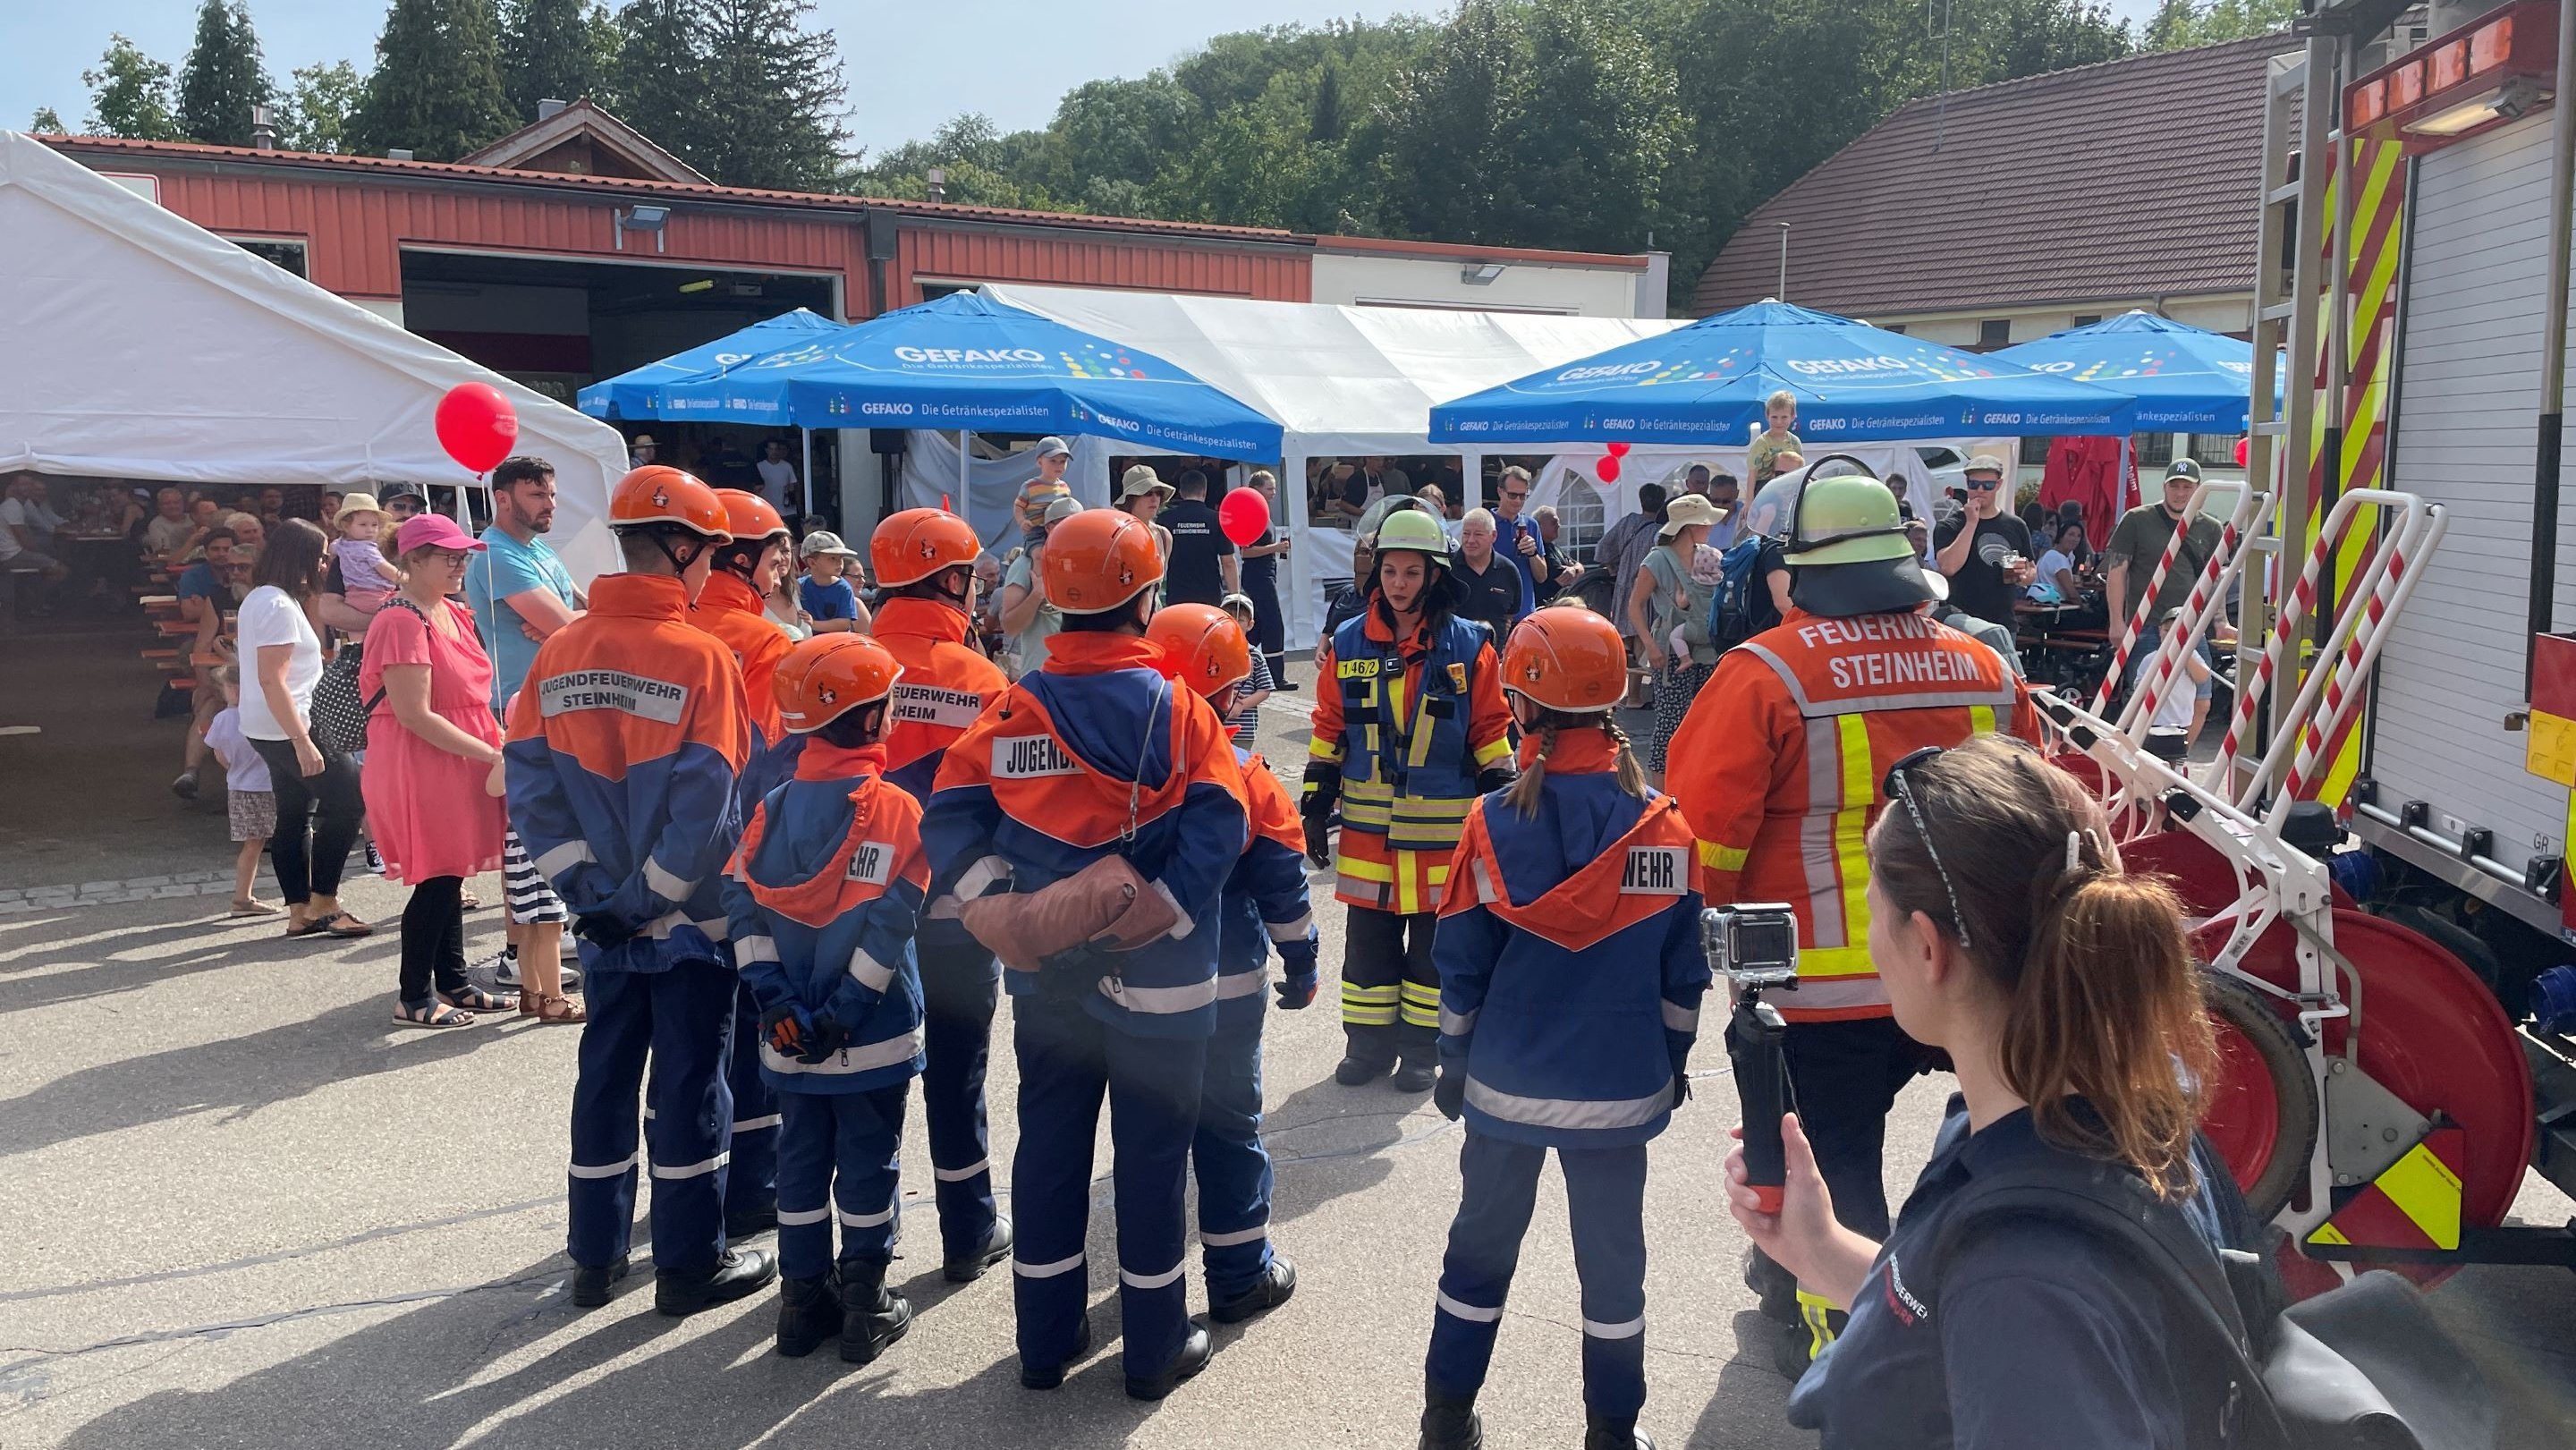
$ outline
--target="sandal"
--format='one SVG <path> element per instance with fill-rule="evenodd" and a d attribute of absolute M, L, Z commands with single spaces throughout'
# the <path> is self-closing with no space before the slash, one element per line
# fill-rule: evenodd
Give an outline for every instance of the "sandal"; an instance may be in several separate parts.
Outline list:
<path fill-rule="evenodd" d="M 329 927 L 329 920 L 322 918 L 314 918 L 299 922 L 290 921 L 283 934 L 290 938 L 299 938 L 321 933 Z"/>
<path fill-rule="evenodd" d="M 495 995 L 475 986 L 469 986 L 453 991 L 441 991 L 437 993 L 439 1000 L 450 1007 L 468 1011 L 502 1012 L 510 1010 L 519 1005 L 518 994 Z"/>
<path fill-rule="evenodd" d="M 227 915 L 232 918 L 264 917 L 276 915 L 283 909 L 278 904 L 254 898 L 234 900 Z"/>
<path fill-rule="evenodd" d="M 483 903 L 477 894 L 470 891 L 460 893 L 460 904 L 463 911 L 471 912 L 480 909 Z"/>
<path fill-rule="evenodd" d="M 409 1027 L 431 1029 L 456 1028 L 474 1025 L 476 1019 L 472 1012 L 448 1005 L 432 1004 L 416 1007 L 398 1003 L 393 1018 L 394 1024 Z"/>
<path fill-rule="evenodd" d="M 586 1008 L 560 993 L 522 993 L 520 1003 L 522 1016 L 529 1016 L 541 1023 L 565 1023 L 578 1024 L 587 1021 Z M 537 1004 L 532 1010 L 530 1002 Z"/>
<path fill-rule="evenodd" d="M 374 929 L 372 925 L 343 910 L 321 921 L 321 929 L 332 937 L 346 939 L 362 938 L 372 935 Z"/>

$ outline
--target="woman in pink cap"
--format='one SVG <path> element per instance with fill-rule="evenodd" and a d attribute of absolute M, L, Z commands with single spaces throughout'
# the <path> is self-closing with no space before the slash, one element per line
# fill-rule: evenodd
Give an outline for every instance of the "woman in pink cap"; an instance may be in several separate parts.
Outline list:
<path fill-rule="evenodd" d="M 500 758 L 503 736 L 489 705 L 493 671 L 468 608 L 452 597 L 461 591 L 469 555 L 486 547 L 445 516 L 423 513 L 402 523 L 393 540 L 405 581 L 368 627 L 359 691 L 370 703 L 368 752 L 362 780 L 367 811 L 390 878 L 414 888 L 402 916 L 398 1024 L 432 1029 L 471 1025 L 476 1011 L 508 1011 L 516 999 L 485 992 L 466 981 L 462 891 L 466 879 L 502 865 L 504 806 L 484 788 Z"/>

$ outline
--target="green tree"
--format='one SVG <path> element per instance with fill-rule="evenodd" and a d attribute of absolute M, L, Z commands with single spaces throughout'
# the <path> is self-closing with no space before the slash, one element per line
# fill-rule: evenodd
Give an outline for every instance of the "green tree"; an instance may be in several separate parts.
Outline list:
<path fill-rule="evenodd" d="M 2286 27 L 2297 14 L 2296 0 L 2164 0 L 2143 28 L 2142 48 L 2152 51 L 2172 50 L 2258 36 Z"/>
<path fill-rule="evenodd" d="M 370 154 L 405 147 L 423 160 L 453 160 L 515 129 L 503 87 L 492 0 L 392 0 L 376 48 L 376 66 L 367 80 L 363 101 L 347 126 L 352 149 Z"/>
<path fill-rule="evenodd" d="M 170 66 L 145 55 L 130 39 L 115 33 L 98 69 L 84 71 L 81 78 L 91 89 L 91 113 L 84 127 L 89 134 L 144 140 L 176 140 L 180 135 L 170 109 Z"/>
<path fill-rule="evenodd" d="M 327 64 L 317 63 L 292 70 L 289 90 L 277 113 L 280 144 L 288 150 L 337 154 L 350 151 L 348 131 L 351 116 L 363 101 L 367 82 L 351 63 L 344 60 Z"/>
<path fill-rule="evenodd" d="M 661 146 L 695 165 L 717 123 L 711 112 L 704 79 L 705 49 L 694 0 L 632 0 L 615 12 L 615 56 L 608 70 L 611 97 L 618 114 Z"/>
<path fill-rule="evenodd" d="M 828 190 L 839 183 L 848 167 L 844 77 L 837 40 L 830 28 L 809 29 L 812 0 L 701 0 L 705 39 L 705 65 L 699 82 L 708 95 L 722 99 L 722 123 L 705 129 L 684 158 L 713 178 L 727 185 L 810 191 Z"/>
<path fill-rule="evenodd" d="M 593 95 L 598 89 L 603 62 L 598 40 L 604 18 L 601 7 L 588 0 L 504 0 L 501 12 L 501 54 L 505 92 L 513 117 L 523 125 L 534 120 L 541 99 L 573 101 Z"/>
<path fill-rule="evenodd" d="M 181 133 L 195 141 L 245 147 L 251 144 L 255 106 L 271 103 L 275 90 L 264 69 L 259 45 L 243 0 L 205 0 L 199 11 L 194 41 L 179 73 L 175 122 Z"/>
<path fill-rule="evenodd" d="M 54 109 L 48 106 L 39 106 L 35 111 L 28 127 L 30 132 L 46 134 L 66 134 L 68 129 Z"/>

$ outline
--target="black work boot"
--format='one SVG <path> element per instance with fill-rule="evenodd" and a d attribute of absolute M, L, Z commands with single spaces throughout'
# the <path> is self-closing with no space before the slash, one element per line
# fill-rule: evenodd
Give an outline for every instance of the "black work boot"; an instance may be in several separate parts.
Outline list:
<path fill-rule="evenodd" d="M 1372 1035 L 1363 1035 L 1363 1029 L 1346 1028 L 1347 1051 L 1335 1071 L 1335 1081 L 1346 1086 L 1362 1085 L 1383 1078 L 1396 1064 L 1397 1053 L 1393 1045 L 1379 1041 L 1375 1035 L 1387 1029 L 1364 1029 Z"/>
<path fill-rule="evenodd" d="M 1080 1324 L 1075 1343 L 1064 1359 L 1051 1367 L 1030 1367 L 1024 1360 L 1019 1379 L 1025 1388 L 1037 1390 L 1050 1390 L 1060 1387 L 1070 1366 L 1089 1355 L 1095 1347 L 1095 1335 L 1087 1317 Z"/>
<path fill-rule="evenodd" d="M 998 1216 L 983 1246 L 970 1254 L 946 1260 L 943 1267 L 943 1277 L 947 1282 L 964 1283 L 975 1281 L 993 1266 L 1009 1256 L 1014 1240 L 1011 1220 L 1006 1216 Z"/>
<path fill-rule="evenodd" d="M 1292 1262 L 1283 1257 L 1274 1255 L 1262 1274 L 1248 1290 L 1222 1302 L 1211 1301 L 1209 1316 L 1219 1323 L 1234 1324 L 1286 1303 L 1296 1288 L 1296 1272 Z"/>
<path fill-rule="evenodd" d="M 609 1301 L 615 1284 L 630 1274 L 630 1258 L 621 1254 L 614 1262 L 603 1266 L 577 1266 L 571 1282 L 571 1300 L 576 1307 L 591 1308 L 603 1306 Z"/>
<path fill-rule="evenodd" d="M 1758 1297 L 1758 1310 L 1766 1318 L 1778 1324 L 1799 1324 L 1802 1316 L 1796 1297 L 1796 1279 L 1758 1248 L 1747 1248 L 1743 1266 L 1743 1281 Z"/>
<path fill-rule="evenodd" d="M 903 1295 L 885 1286 L 886 1263 L 843 1258 L 839 1263 L 840 1297 L 840 1357 L 847 1363 L 868 1364 L 904 1335 L 913 1319 L 913 1308 Z"/>
<path fill-rule="evenodd" d="M 775 1256 L 759 1250 L 726 1249 L 711 1268 L 696 1270 L 659 1269 L 656 1278 L 656 1309 L 667 1317 L 683 1317 L 755 1293 L 776 1278 Z"/>
<path fill-rule="evenodd" d="M 1426 1052 L 1417 1054 L 1407 1054 L 1392 1079 L 1391 1087 L 1399 1093 L 1427 1093 L 1435 1086 L 1438 1074 L 1437 1053 Z"/>
<path fill-rule="evenodd" d="M 782 1278 L 776 1337 L 777 1352 L 784 1357 L 801 1358 L 841 1331 L 842 1315 L 837 1274 L 828 1268 L 826 1274 L 810 1278 Z"/>
<path fill-rule="evenodd" d="M 1615 1419 L 1588 1414 L 1584 1450 L 1656 1450 L 1651 1437 L 1637 1428 L 1633 1417 Z"/>
<path fill-rule="evenodd" d="M 1481 1419 L 1475 1409 L 1473 1396 L 1451 1396 L 1432 1389 L 1426 1393 L 1426 1406 L 1422 1416 L 1418 1450 L 1483 1450 Z"/>
<path fill-rule="evenodd" d="M 1169 1362 L 1153 1376 L 1147 1378 L 1127 1377 L 1126 1392 L 1132 1398 L 1143 1400 L 1159 1400 L 1165 1397 L 1181 1384 L 1206 1368 L 1213 1356 L 1212 1336 L 1204 1323 L 1192 1318 L 1180 1347 Z"/>

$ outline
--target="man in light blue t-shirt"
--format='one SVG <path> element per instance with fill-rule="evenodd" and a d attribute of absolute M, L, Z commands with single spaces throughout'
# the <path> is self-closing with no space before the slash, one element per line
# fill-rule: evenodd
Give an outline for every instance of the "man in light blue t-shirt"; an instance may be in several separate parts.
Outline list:
<path fill-rule="evenodd" d="M 542 459 L 524 456 L 506 459 L 493 472 L 494 520 L 481 537 L 488 548 L 470 558 L 465 591 L 494 670 L 493 705 L 500 712 L 520 687 L 541 641 L 568 623 L 587 605 L 567 570 L 541 536 L 551 529 L 556 506 L 556 487 L 552 467 Z"/>

